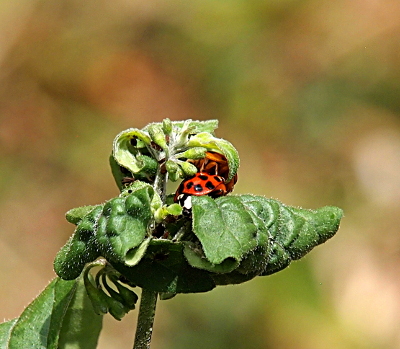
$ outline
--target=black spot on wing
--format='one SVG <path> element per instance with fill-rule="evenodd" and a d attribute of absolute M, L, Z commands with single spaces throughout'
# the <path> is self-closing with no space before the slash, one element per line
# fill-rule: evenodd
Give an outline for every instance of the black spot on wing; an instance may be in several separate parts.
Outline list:
<path fill-rule="evenodd" d="M 194 185 L 194 190 L 197 192 L 202 192 L 203 190 L 203 188 L 201 184 L 198 184 Z"/>
<path fill-rule="evenodd" d="M 207 181 L 205 185 L 206 188 L 211 190 L 215 189 L 215 186 L 211 183 L 213 182 Z"/>
<path fill-rule="evenodd" d="M 222 182 L 223 181 L 222 177 L 216 175 L 212 177 L 215 178 L 213 179 L 219 182 Z"/>

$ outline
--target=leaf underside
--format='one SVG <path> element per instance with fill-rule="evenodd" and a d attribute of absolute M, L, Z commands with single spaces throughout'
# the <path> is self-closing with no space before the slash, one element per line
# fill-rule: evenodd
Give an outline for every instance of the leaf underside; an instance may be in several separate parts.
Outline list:
<path fill-rule="evenodd" d="M 66 281 L 56 277 L 46 288 L 23 312 L 19 318 L 0 324 L 0 347 L 6 349 L 36 348 L 51 349 L 60 349 L 64 348 L 73 349 L 92 349 L 96 348 L 99 334 L 101 329 L 102 321 L 102 317 L 95 314 L 89 301 L 81 278 L 71 281 Z"/>

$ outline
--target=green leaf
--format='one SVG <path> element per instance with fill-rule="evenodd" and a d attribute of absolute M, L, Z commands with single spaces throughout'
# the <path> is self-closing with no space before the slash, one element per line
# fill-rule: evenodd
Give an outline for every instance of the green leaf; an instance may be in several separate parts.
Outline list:
<path fill-rule="evenodd" d="M 229 258 L 233 258 L 241 262 L 237 269 L 233 270 L 231 275 L 233 284 L 254 274 L 269 275 L 285 268 L 294 260 L 301 258 L 315 247 L 332 237 L 338 229 L 343 212 L 340 208 L 327 206 L 316 210 L 309 210 L 287 206 L 278 201 L 260 196 L 248 195 L 220 197 L 215 200 L 206 196 L 192 197 L 193 231 L 200 241 L 205 258 L 213 265 L 221 263 Z M 229 274 L 218 280 L 214 278 L 217 284 L 228 282 Z M 213 271 L 212 267 L 206 270 Z M 193 262 L 188 258 L 189 262 Z"/>
<path fill-rule="evenodd" d="M 211 135 L 210 133 L 203 132 L 195 135 L 189 139 L 188 146 L 191 147 L 204 147 L 211 151 L 215 151 L 223 154 L 227 158 L 229 169 L 229 173 L 228 177 L 225 181 L 230 181 L 234 176 L 237 172 L 240 163 L 239 156 L 238 152 L 231 143 L 223 139 L 217 138 Z"/>
<path fill-rule="evenodd" d="M 187 121 L 188 121 L 188 126 L 190 129 L 192 134 L 194 134 L 202 132 L 206 132 L 213 133 L 218 126 L 218 120 L 214 119 L 212 120 L 199 121 L 195 120 L 178 121 L 173 121 L 171 122 L 173 127 L 178 129 L 178 130 L 182 129 L 182 128 Z M 144 131 L 147 131 L 150 126 L 156 124 L 163 126 L 164 121 L 163 123 L 152 123 L 143 128 Z"/>
<path fill-rule="evenodd" d="M 219 264 L 214 264 L 209 261 L 204 255 L 202 249 L 197 246 L 196 244 L 187 242 L 184 248 L 184 255 L 190 265 L 195 268 L 207 270 L 211 272 L 220 273 L 228 273 L 236 269 L 239 265 L 239 261 L 233 258 L 228 258 Z"/>
<path fill-rule="evenodd" d="M 203 147 L 193 147 L 183 152 L 174 155 L 178 159 L 182 158 L 185 159 L 202 159 L 206 156 L 207 148 Z"/>
<path fill-rule="evenodd" d="M 92 349 L 96 348 L 102 325 L 103 316 L 95 314 L 88 296 L 87 295 L 82 276 L 75 282 L 77 283 L 75 292 L 63 319 L 62 326 L 59 337 L 59 343 L 57 348 L 62 349 Z"/>
<path fill-rule="evenodd" d="M 126 169 L 118 164 L 113 155 L 112 153 L 109 157 L 109 162 L 111 169 L 112 174 L 114 178 L 116 184 L 120 191 L 124 188 L 123 179 L 126 177 L 131 177 L 131 172 Z"/>
<path fill-rule="evenodd" d="M 136 174 L 144 172 L 148 175 L 154 175 L 158 165 L 156 160 L 139 152 L 139 146 L 132 147 L 131 143 L 132 139 L 137 139 L 143 142 L 143 148 L 146 145 L 150 146 L 151 142 L 151 139 L 147 133 L 138 129 L 132 128 L 121 132 L 121 133 L 116 136 L 113 143 L 113 150 L 112 154 L 116 162 L 121 166 Z M 113 169 L 113 164 L 111 162 L 112 167 Z M 118 178 L 121 175 L 117 175 Z"/>
<path fill-rule="evenodd" d="M 18 320 L 18 318 L 16 318 L 0 324 L 0 348 L 10 348 L 8 344 L 10 341 L 13 329 Z"/>
<path fill-rule="evenodd" d="M 183 173 L 181 167 L 175 162 L 171 160 L 168 160 L 165 165 L 169 175 L 169 179 L 174 182 L 178 180 L 179 178 L 183 178 Z"/>
<path fill-rule="evenodd" d="M 109 310 L 108 301 L 109 296 L 105 294 L 101 287 L 99 287 L 93 283 L 93 279 L 89 273 L 92 266 L 87 266 L 83 274 L 85 288 L 90 301 L 91 302 L 93 311 L 98 315 L 103 315 L 107 314 Z"/>
<path fill-rule="evenodd" d="M 136 304 L 138 300 L 138 298 L 137 294 L 123 285 L 117 280 L 113 280 L 114 284 L 118 290 L 120 297 L 122 297 L 124 305 L 129 308 L 129 310 L 135 309 Z"/>
<path fill-rule="evenodd" d="M 239 262 L 248 253 L 253 250 L 260 244 L 268 244 L 268 229 L 261 223 L 260 219 L 245 208 L 241 202 L 239 196 L 229 196 L 220 198 L 215 200 L 208 196 L 192 196 L 192 205 L 193 231 L 200 241 L 206 258 L 212 264 L 220 264 L 230 257 Z"/>
<path fill-rule="evenodd" d="M 66 213 L 66 217 L 67 221 L 73 224 L 78 225 L 78 224 L 83 218 L 85 216 L 91 212 L 96 206 L 81 206 L 83 207 L 74 208 L 70 210 Z"/>
<path fill-rule="evenodd" d="M 81 280 L 73 281 L 66 281 L 56 278 L 45 289 L 23 312 L 19 318 L 0 325 L 0 347 L 6 349 L 36 348 L 38 349 L 77 348 L 88 349 L 95 348 L 97 344 L 97 339 L 101 326 L 101 317 L 95 316 L 90 304 L 84 307 L 78 300 L 80 294 L 85 295 L 84 287 Z M 66 338 L 71 338 L 71 330 L 74 335 L 73 345 L 64 345 Z M 90 333 L 86 332 L 90 329 Z"/>
<path fill-rule="evenodd" d="M 155 221 L 158 223 L 162 222 L 168 215 L 178 216 L 182 214 L 182 208 L 183 207 L 178 204 L 172 204 L 168 206 L 165 205 L 157 210 L 154 214 Z"/>
<path fill-rule="evenodd" d="M 167 212 L 171 215 L 177 216 L 182 214 L 182 206 L 179 205 L 174 203 L 166 207 Z"/>
<path fill-rule="evenodd" d="M 104 206 L 97 222 L 96 239 L 102 255 L 110 262 L 115 261 L 131 264 L 132 262 L 131 251 L 138 247 L 144 239 L 147 233 L 149 224 L 153 217 L 151 209 L 151 205 L 154 194 L 153 187 L 146 185 L 140 189 L 136 190 L 131 193 L 109 200 Z"/>
<path fill-rule="evenodd" d="M 149 237 L 148 239 L 144 239 L 140 245 L 134 248 L 129 250 L 126 255 L 125 262 L 126 265 L 132 267 L 139 263 L 139 262 L 145 254 L 146 251 L 149 244 L 151 240 Z"/>
<path fill-rule="evenodd" d="M 168 118 L 167 118 L 162 121 L 162 128 L 165 135 L 170 135 L 173 129 L 172 123 L 170 119 Z"/>
<path fill-rule="evenodd" d="M 66 280 L 72 280 L 78 277 L 81 273 L 86 263 L 94 261 L 100 254 L 97 247 L 95 234 L 97 221 L 101 214 L 104 205 L 97 205 L 85 216 L 79 221 L 74 233 L 68 241 L 57 254 L 54 263 L 54 269 L 58 276 Z"/>
<path fill-rule="evenodd" d="M 123 275 L 128 280 L 135 285 L 149 290 L 171 294 L 184 293 L 205 292 L 215 288 L 215 283 L 208 272 L 190 266 L 183 255 L 183 243 L 175 243 L 169 240 L 159 239 L 152 239 L 148 247 L 145 255 L 135 267 L 129 267 L 125 264 L 121 263 L 111 263 L 113 267 Z"/>
<path fill-rule="evenodd" d="M 178 163 L 186 177 L 191 177 L 195 175 L 197 173 L 198 169 L 192 164 L 188 162 L 184 161 L 179 161 Z"/>
<path fill-rule="evenodd" d="M 95 260 L 101 255 L 111 261 L 117 260 L 128 264 L 137 263 L 138 255 L 134 251 L 142 242 L 147 233 L 150 222 L 153 218 L 153 213 L 161 204 L 161 199 L 149 184 L 136 180 L 132 185 L 123 190 L 119 197 L 110 200 L 102 205 L 93 206 L 91 211 L 80 220 L 74 233 L 67 243 L 59 251 L 54 262 L 54 268 L 58 276 L 66 280 L 71 280 L 78 277 L 86 264 Z M 86 209 L 86 207 L 70 210 L 80 216 Z M 73 220 L 78 221 L 74 216 Z"/>
<path fill-rule="evenodd" d="M 62 321 L 64 313 L 69 304 L 75 290 L 76 285 L 75 281 L 64 281 L 56 278 L 45 289 L 24 311 L 15 323 L 10 332 L 9 340 L 4 348 L 57 348 L 58 338 L 61 328 Z"/>

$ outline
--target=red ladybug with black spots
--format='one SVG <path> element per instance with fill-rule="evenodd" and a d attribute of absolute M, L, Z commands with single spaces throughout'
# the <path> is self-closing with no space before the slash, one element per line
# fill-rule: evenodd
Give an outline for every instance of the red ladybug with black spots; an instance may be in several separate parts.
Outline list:
<path fill-rule="evenodd" d="M 193 195 L 197 196 L 208 195 L 214 198 L 221 196 L 227 195 L 227 189 L 225 185 L 225 180 L 223 177 L 216 175 L 211 175 L 207 173 L 203 172 L 197 172 L 195 176 L 186 180 L 181 183 L 176 192 L 174 198 L 174 202 L 176 202 L 188 210 L 191 209 L 191 196 Z"/>

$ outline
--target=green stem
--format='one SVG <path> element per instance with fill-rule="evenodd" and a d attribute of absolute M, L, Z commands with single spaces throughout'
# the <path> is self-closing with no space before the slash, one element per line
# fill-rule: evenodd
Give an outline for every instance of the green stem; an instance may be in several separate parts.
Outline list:
<path fill-rule="evenodd" d="M 156 308 L 158 293 L 154 291 L 151 291 L 146 289 L 142 289 L 141 299 L 140 303 L 137 326 L 134 345 L 133 349 L 150 349 L 151 338 L 152 334 Z M 153 187 L 155 191 L 159 194 L 163 203 L 165 203 L 166 195 L 166 189 L 167 173 L 161 173 L 161 169 L 159 167 L 158 169 Z"/>
<path fill-rule="evenodd" d="M 153 187 L 156 192 L 158 192 L 163 203 L 164 204 L 165 204 L 166 198 L 166 183 L 168 179 L 168 173 L 161 173 L 161 169 L 159 168 L 156 175 L 155 181 Z"/>
<path fill-rule="evenodd" d="M 156 305 L 158 293 L 157 292 L 144 289 L 142 289 L 142 292 L 140 304 L 138 319 L 134 345 L 133 349 L 149 349 L 150 347 L 152 333 L 154 320 L 155 316 Z"/>

